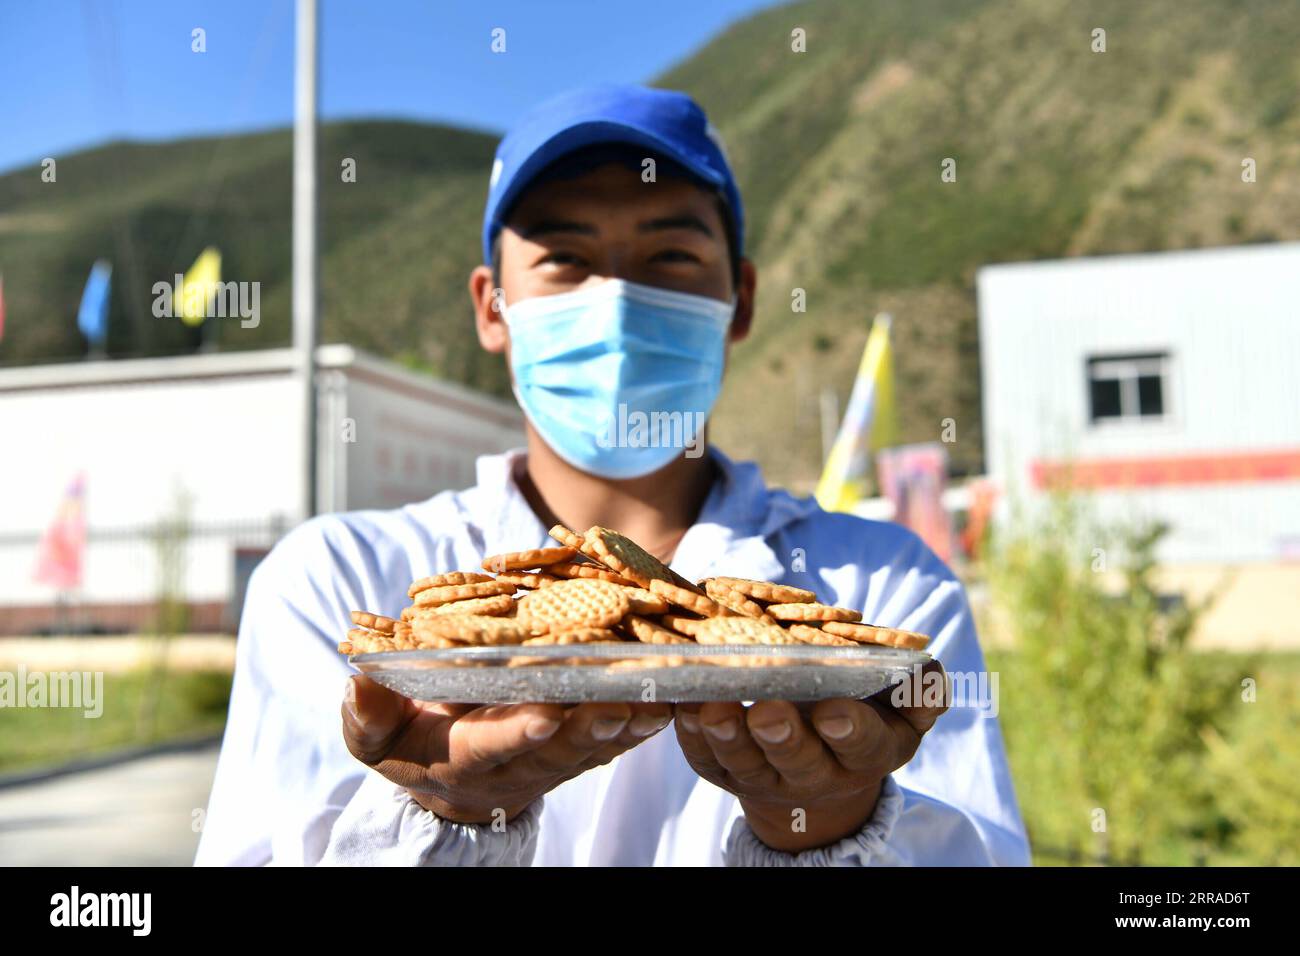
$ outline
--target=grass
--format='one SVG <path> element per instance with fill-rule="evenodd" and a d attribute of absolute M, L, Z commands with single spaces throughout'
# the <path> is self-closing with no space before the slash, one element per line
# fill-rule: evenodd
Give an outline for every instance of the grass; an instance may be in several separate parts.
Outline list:
<path fill-rule="evenodd" d="M 59 763 L 119 749 L 220 732 L 224 726 L 232 678 L 228 673 L 200 671 L 168 674 L 160 685 L 153 685 L 154 673 L 142 670 L 119 674 L 104 674 L 102 716 L 87 719 L 82 710 L 47 708 L 0 708 L 0 773 Z"/>

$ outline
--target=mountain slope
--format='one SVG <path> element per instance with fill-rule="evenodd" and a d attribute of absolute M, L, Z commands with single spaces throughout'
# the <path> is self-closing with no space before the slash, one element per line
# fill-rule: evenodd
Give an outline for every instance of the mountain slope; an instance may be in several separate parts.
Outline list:
<path fill-rule="evenodd" d="M 952 459 L 958 471 L 978 470 L 982 460 L 974 276 L 984 262 L 1300 239 L 1300 5 L 1250 0 L 1098 0 L 1085 5 L 1058 0 L 811 0 L 765 11 L 730 28 L 655 83 L 692 92 L 720 129 L 745 192 L 751 256 L 759 266 L 759 313 L 752 338 L 736 348 L 712 436 L 733 454 L 760 459 L 772 480 L 808 488 L 820 466 L 819 394 L 828 385 L 846 399 L 872 314 L 893 312 L 902 433 L 906 440 L 934 440 L 947 417 L 957 422 Z M 285 132 L 157 145 L 117 145 L 60 160 L 58 184 L 42 184 L 35 168 L 0 177 L 0 258 L 10 315 L 0 363 L 81 354 L 73 316 L 90 260 L 103 254 L 116 261 L 112 351 L 164 352 L 193 347 L 193 332 L 149 315 L 149 285 L 186 267 L 205 244 L 222 246 L 228 278 L 263 280 L 263 327 L 219 326 L 222 349 L 287 341 L 289 325 L 289 134 Z M 464 279 L 477 260 L 477 233 L 493 140 L 479 134 L 411 124 L 355 123 L 327 126 L 322 135 L 322 334 L 401 358 L 470 385 L 506 393 L 501 359 L 480 354 L 472 334 Z M 345 155 L 358 159 L 358 182 L 341 183 L 338 164 Z M 1244 157 L 1257 161 L 1258 182 L 1240 181 Z M 790 31 L 806 30 L 807 53 L 791 52 Z M 1092 30 L 1107 30 L 1107 52 L 1092 53 Z M 940 163 L 956 160 L 957 182 L 941 182 Z M 795 288 L 806 292 L 807 311 L 790 309 Z"/>

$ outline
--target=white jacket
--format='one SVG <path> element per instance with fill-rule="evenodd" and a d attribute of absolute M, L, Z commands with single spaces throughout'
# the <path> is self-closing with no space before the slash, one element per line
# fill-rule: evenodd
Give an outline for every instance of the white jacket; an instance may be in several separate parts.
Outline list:
<path fill-rule="evenodd" d="M 354 608 L 395 615 L 407 602 L 407 584 L 421 575 L 478 567 L 485 555 L 547 545 L 548 535 L 509 476 L 515 452 L 478 459 L 477 486 L 390 511 L 367 511 L 317 517 L 292 530 L 256 569 L 249 586 L 240 630 L 229 718 L 196 861 L 197 865 L 395 864 L 400 865 L 1027 865 L 1029 854 L 996 719 L 973 707 L 954 707 L 940 717 L 909 764 L 887 777 L 874 815 L 861 832 L 830 847 L 793 855 L 773 851 L 752 836 L 735 797 L 698 777 L 685 761 L 671 726 L 606 765 L 586 772 L 536 801 L 503 831 L 443 822 L 351 756 L 341 738 L 340 709 L 345 681 L 353 670 L 336 650 Z M 815 590 L 823 601 L 863 610 L 865 621 L 932 634 L 931 651 L 950 672 L 982 673 L 984 661 L 963 589 L 951 572 L 915 535 L 900 526 L 824 512 L 812 501 L 767 488 L 753 463 L 734 463 L 711 448 L 722 474 L 678 548 L 674 569 L 693 581 L 715 573 L 779 581 Z"/>

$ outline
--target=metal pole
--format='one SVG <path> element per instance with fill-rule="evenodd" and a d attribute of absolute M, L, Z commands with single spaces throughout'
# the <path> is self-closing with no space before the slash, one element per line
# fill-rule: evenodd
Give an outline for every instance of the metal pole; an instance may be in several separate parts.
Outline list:
<path fill-rule="evenodd" d="M 304 442 L 303 517 L 308 519 L 317 512 L 317 408 L 314 353 L 316 348 L 318 300 L 317 285 L 317 174 L 316 164 L 317 92 L 317 0 L 297 0 L 296 39 L 295 115 L 293 153 L 293 268 L 292 293 L 293 344 L 299 358 L 304 406 L 303 438 Z"/>

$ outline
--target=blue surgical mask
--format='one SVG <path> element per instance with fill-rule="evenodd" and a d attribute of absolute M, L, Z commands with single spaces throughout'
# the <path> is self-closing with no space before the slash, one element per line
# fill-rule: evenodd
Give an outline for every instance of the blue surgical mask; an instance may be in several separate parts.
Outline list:
<path fill-rule="evenodd" d="M 511 363 L 516 397 L 532 425 L 557 454 L 578 469 L 609 479 L 629 479 L 653 473 L 681 454 L 693 458 L 703 454 L 703 428 L 720 392 L 726 338 L 735 303 L 613 279 L 577 291 L 522 300 L 502 307 L 511 337 Z"/>

